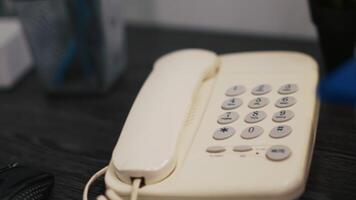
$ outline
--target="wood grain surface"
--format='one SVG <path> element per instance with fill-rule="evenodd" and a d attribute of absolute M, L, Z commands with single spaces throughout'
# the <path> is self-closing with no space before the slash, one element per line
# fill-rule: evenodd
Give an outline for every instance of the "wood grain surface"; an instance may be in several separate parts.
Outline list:
<path fill-rule="evenodd" d="M 218 53 L 263 50 L 295 50 L 305 52 L 320 60 L 317 46 L 314 42 L 259 36 L 229 34 L 216 32 L 202 32 L 152 27 L 130 26 L 127 29 L 128 39 L 128 68 L 115 85 L 111 92 L 104 96 L 98 97 L 61 97 L 45 96 L 35 73 L 31 73 L 12 91 L 0 92 L 0 165 L 15 161 L 26 165 L 35 167 L 54 174 L 56 181 L 50 200 L 79 200 L 85 183 L 91 175 L 108 163 L 126 117 L 137 93 L 143 82 L 151 70 L 153 62 L 162 54 L 182 48 L 193 47 L 210 49 Z M 351 107 L 326 104 L 322 104 L 319 123 L 315 150 L 306 192 L 301 199 L 310 200 L 356 199 L 356 134 L 354 113 L 355 109 Z M 89 194 L 93 197 L 102 192 L 104 188 L 103 181 L 99 180 Z"/>

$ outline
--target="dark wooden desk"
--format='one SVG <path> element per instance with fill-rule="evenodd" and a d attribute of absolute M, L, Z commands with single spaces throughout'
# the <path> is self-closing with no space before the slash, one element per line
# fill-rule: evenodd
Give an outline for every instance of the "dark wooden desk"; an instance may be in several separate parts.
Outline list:
<path fill-rule="evenodd" d="M 125 119 L 136 95 L 141 85 L 149 73 L 155 59 L 165 53 L 182 48 L 195 47 L 210 49 L 219 53 L 259 50 L 296 50 L 306 52 L 319 59 L 317 44 L 310 42 L 276 38 L 270 38 L 218 33 L 210 33 L 138 27 L 130 26 L 128 30 L 128 50 L 129 60 L 128 69 L 118 82 L 112 92 L 104 97 L 89 98 L 85 97 L 69 98 L 49 98 L 44 95 L 38 82 L 33 73 L 20 83 L 15 91 L 0 94 L 0 164 L 16 161 L 53 173 L 57 180 L 50 200 L 58 200 L 81 199 L 82 188 L 90 176 L 109 162 L 112 150 L 116 142 Z M 348 107 L 341 107 L 330 105 L 322 105 L 314 158 L 312 163 L 311 172 L 306 192 L 301 199 L 309 200 L 356 199 L 356 134 L 354 113 L 355 109 Z M 99 181 L 91 191 L 92 197 L 103 190 L 103 182 Z"/>

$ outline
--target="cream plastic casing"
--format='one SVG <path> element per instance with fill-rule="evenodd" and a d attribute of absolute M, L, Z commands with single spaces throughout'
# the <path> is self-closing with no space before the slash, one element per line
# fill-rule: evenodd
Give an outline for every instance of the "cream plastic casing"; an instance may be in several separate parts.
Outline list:
<path fill-rule="evenodd" d="M 153 71 L 143 87 L 130 113 L 118 143 L 114 151 L 111 163 L 105 177 L 106 186 L 124 196 L 128 196 L 131 190 L 130 177 L 144 177 L 147 185 L 140 189 L 140 199 L 166 199 L 170 200 L 191 199 L 200 199 L 277 200 L 295 199 L 304 191 L 313 149 L 318 113 L 318 102 L 316 96 L 316 88 L 318 80 L 318 66 L 312 58 L 304 54 L 284 51 L 240 53 L 223 55 L 217 58 L 214 53 L 203 50 L 186 50 L 164 56 L 157 62 Z M 221 108 L 222 102 L 228 98 L 224 94 L 227 88 L 238 83 L 246 87 L 246 92 L 238 97 L 243 100 L 243 105 L 235 110 L 241 118 L 229 125 L 236 129 L 236 134 L 227 140 L 219 141 L 212 139 L 213 132 L 220 127 L 216 121 L 218 116 L 224 112 Z M 275 101 L 282 96 L 277 91 L 280 86 L 288 83 L 296 83 L 299 88 L 295 94 L 289 95 L 297 98 L 297 103 L 288 109 L 294 112 L 295 116 L 292 120 L 284 123 L 292 127 L 293 131 L 288 137 L 277 139 L 269 137 L 269 131 L 275 126 L 281 124 L 272 121 L 272 115 L 281 109 L 274 105 Z M 269 98 L 270 102 L 266 107 L 259 109 L 267 113 L 267 118 L 256 124 L 264 129 L 264 133 L 256 139 L 245 140 L 240 137 L 242 130 L 250 126 L 243 119 L 251 110 L 247 105 L 250 100 L 257 97 L 251 94 L 251 88 L 264 83 L 271 84 L 272 92 L 262 96 Z M 264 154 L 271 145 L 284 145 L 289 147 L 293 153 L 287 160 L 276 162 L 268 160 Z M 227 151 L 217 154 L 206 153 L 206 147 L 214 145 L 224 146 Z M 235 145 L 250 145 L 254 151 L 241 153 L 231 151 Z M 204 59 L 206 63 L 202 64 L 195 58 Z M 170 86 L 174 84 L 174 88 L 168 89 L 163 86 Z M 170 121 L 170 116 L 178 121 Z M 157 133 L 160 129 L 162 126 L 164 131 Z M 161 115 L 165 116 L 160 118 L 152 118 Z M 164 102 L 167 98 L 166 93 L 170 102 Z M 214 73 L 218 64 L 219 70 Z M 177 66 L 192 66 L 186 68 Z M 149 132 L 153 135 L 143 135 Z M 176 85 L 177 80 L 181 84 Z"/>

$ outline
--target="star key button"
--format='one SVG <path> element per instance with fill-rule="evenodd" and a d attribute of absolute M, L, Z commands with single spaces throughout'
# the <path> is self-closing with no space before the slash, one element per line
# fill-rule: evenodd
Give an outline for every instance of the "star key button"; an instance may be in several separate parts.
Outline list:
<path fill-rule="evenodd" d="M 226 127 L 222 127 L 218 129 L 214 132 L 213 137 L 216 140 L 223 140 L 229 138 L 234 135 L 236 131 L 235 130 L 234 128 L 229 126 L 224 126 Z"/>

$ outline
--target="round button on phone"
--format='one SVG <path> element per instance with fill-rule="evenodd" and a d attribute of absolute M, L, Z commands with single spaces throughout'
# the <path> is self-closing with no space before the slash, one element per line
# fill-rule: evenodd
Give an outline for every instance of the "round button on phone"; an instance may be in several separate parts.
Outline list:
<path fill-rule="evenodd" d="M 250 113 L 245 117 L 245 122 L 250 123 L 256 123 L 261 121 L 266 118 L 267 114 L 263 111 L 254 111 Z"/>
<path fill-rule="evenodd" d="M 286 85 L 282 85 L 279 89 L 278 92 L 281 94 L 290 94 L 294 93 L 298 90 L 298 86 L 295 84 L 284 84 Z"/>
<path fill-rule="evenodd" d="M 227 126 L 220 128 L 215 131 L 213 135 L 213 138 L 216 140 L 223 140 L 228 138 L 234 135 L 235 133 L 235 129 L 232 127 Z"/>
<path fill-rule="evenodd" d="M 218 121 L 219 124 L 227 124 L 231 123 L 235 121 L 239 118 L 239 114 L 238 116 L 237 112 L 227 112 L 219 116 L 217 121 Z"/>
<path fill-rule="evenodd" d="M 248 105 L 250 109 L 251 108 L 254 109 L 261 108 L 269 104 L 269 102 L 268 98 L 264 97 L 258 97 L 250 101 Z"/>
<path fill-rule="evenodd" d="M 224 147 L 220 146 L 211 146 L 209 147 L 205 150 L 209 153 L 220 153 L 226 151 L 226 149 Z"/>
<path fill-rule="evenodd" d="M 246 90 L 246 88 L 244 86 L 240 85 L 236 85 L 232 86 L 229 88 L 228 89 L 225 93 L 226 96 L 237 96 L 243 94 Z"/>
<path fill-rule="evenodd" d="M 269 85 L 267 84 L 263 84 L 259 85 L 254 88 L 253 88 L 251 93 L 255 95 L 261 95 L 269 93 L 272 89 L 273 88 Z"/>
<path fill-rule="evenodd" d="M 263 132 L 264 131 L 262 127 L 256 126 L 253 126 L 249 127 L 243 130 L 243 133 L 242 131 L 241 137 L 244 139 L 252 139 L 257 137 L 261 135 Z"/>
<path fill-rule="evenodd" d="M 292 128 L 290 126 L 286 125 L 279 125 L 281 126 L 277 126 L 272 129 L 269 135 L 271 136 L 269 137 L 276 138 L 282 138 L 287 136 L 292 132 Z"/>
<path fill-rule="evenodd" d="M 290 157 L 291 153 L 291 150 L 287 147 L 283 145 L 276 145 L 269 148 L 266 153 L 266 157 L 270 160 L 275 161 L 281 161 L 286 159 Z"/>
<path fill-rule="evenodd" d="M 292 111 L 288 110 L 283 110 L 276 112 L 273 116 L 273 118 L 272 116 L 273 121 L 278 122 L 284 122 L 289 120 L 293 118 L 294 117 L 294 113 Z"/>
<path fill-rule="evenodd" d="M 221 105 L 222 109 L 227 110 L 231 110 L 237 108 L 243 104 L 241 103 L 243 103 L 241 99 L 237 98 L 230 98 L 226 100 L 225 100 L 222 105 L 222 107 Z"/>
<path fill-rule="evenodd" d="M 289 107 L 295 104 L 296 104 L 297 101 L 296 100 L 294 97 L 288 96 L 290 97 L 282 97 L 276 101 L 275 105 L 277 106 L 275 107 L 284 108 Z"/>

